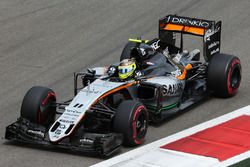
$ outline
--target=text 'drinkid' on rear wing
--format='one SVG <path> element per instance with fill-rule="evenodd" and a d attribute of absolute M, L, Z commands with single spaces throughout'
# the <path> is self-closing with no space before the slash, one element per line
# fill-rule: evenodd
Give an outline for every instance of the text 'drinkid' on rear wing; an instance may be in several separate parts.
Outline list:
<path fill-rule="evenodd" d="M 183 47 L 183 39 L 182 34 L 189 34 L 203 37 L 204 41 L 203 43 L 204 53 L 204 57 L 206 61 L 209 61 L 211 57 L 215 54 L 220 52 L 220 47 L 221 41 L 220 43 L 221 33 L 221 21 L 216 22 L 214 21 L 207 20 L 194 18 L 185 17 L 173 15 L 167 15 L 159 20 L 159 38 L 165 42 L 169 43 L 171 45 L 175 45 L 175 40 L 174 33 L 181 33 L 181 45 L 180 47 L 182 51 Z"/>

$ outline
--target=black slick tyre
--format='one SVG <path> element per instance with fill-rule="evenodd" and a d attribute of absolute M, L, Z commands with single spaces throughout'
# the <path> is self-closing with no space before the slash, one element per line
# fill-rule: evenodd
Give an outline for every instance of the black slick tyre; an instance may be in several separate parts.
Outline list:
<path fill-rule="evenodd" d="M 241 79 L 241 64 L 239 58 L 235 56 L 223 54 L 217 54 L 212 57 L 212 58 L 209 63 L 207 74 L 207 84 L 208 88 L 215 96 L 222 97 L 231 97 L 235 95 L 240 85 Z"/>
<path fill-rule="evenodd" d="M 135 47 L 136 47 L 136 43 L 134 42 L 128 42 L 125 46 L 123 50 L 121 55 L 120 60 L 121 61 L 125 59 L 130 59 L 131 57 L 131 49 Z"/>
<path fill-rule="evenodd" d="M 148 126 L 148 113 L 144 105 L 139 102 L 130 100 L 128 100 L 123 102 L 118 106 L 113 122 L 113 126 L 114 132 L 121 133 L 122 133 L 124 138 L 123 145 L 128 146 L 133 146 L 140 145 L 144 141 Z"/>
<path fill-rule="evenodd" d="M 40 124 L 46 126 L 50 125 L 54 120 L 55 119 L 56 107 L 52 106 L 51 104 L 56 101 L 56 97 L 54 92 L 50 89 L 45 87 L 38 86 L 34 86 L 27 92 L 23 99 L 21 109 L 21 117 L 26 119 L 34 123 Z"/>

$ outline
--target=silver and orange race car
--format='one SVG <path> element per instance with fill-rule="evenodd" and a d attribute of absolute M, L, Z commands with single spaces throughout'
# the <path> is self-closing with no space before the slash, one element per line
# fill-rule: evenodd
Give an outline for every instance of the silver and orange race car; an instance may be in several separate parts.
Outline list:
<path fill-rule="evenodd" d="M 124 48 L 119 61 L 126 59 L 135 59 L 138 69 L 134 77 L 128 80 L 121 80 L 117 74 L 119 72 L 118 64 L 113 64 L 108 67 L 99 67 L 86 70 L 86 72 L 79 72 L 74 74 L 74 92 L 75 96 L 71 100 L 64 102 L 57 102 L 55 92 L 49 88 L 38 86 L 32 87 L 25 95 L 22 103 L 20 116 L 17 121 L 7 127 L 5 137 L 8 140 L 51 147 L 58 147 L 82 152 L 90 154 L 90 153 L 108 156 L 117 150 L 122 145 L 133 146 L 140 145 L 144 140 L 146 135 L 149 122 L 157 123 L 171 115 L 182 111 L 207 96 L 230 97 L 235 95 L 240 85 L 241 77 L 241 65 L 238 57 L 231 55 L 220 53 L 221 35 L 221 21 L 217 22 L 213 21 L 172 15 L 169 15 L 159 20 L 159 37 L 152 40 L 131 39 Z M 188 34 L 202 37 L 203 41 L 203 57 L 200 59 L 200 50 L 196 49 L 189 51 L 183 49 L 183 37 Z M 179 45 L 176 44 L 179 36 Z"/>

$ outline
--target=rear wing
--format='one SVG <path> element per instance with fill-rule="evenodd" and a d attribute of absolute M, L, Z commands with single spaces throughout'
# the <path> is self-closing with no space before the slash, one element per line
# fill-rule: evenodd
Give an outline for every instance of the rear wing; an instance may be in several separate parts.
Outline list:
<path fill-rule="evenodd" d="M 159 39 L 171 45 L 175 45 L 175 33 L 181 33 L 181 44 L 180 49 L 183 50 L 183 34 L 189 34 L 203 37 L 203 49 L 204 57 L 206 61 L 209 61 L 211 57 L 215 54 L 220 52 L 220 47 L 221 41 L 220 43 L 221 33 L 221 21 L 216 22 L 214 21 L 207 20 L 194 18 L 184 17 L 173 15 L 167 15 L 159 20 Z"/>

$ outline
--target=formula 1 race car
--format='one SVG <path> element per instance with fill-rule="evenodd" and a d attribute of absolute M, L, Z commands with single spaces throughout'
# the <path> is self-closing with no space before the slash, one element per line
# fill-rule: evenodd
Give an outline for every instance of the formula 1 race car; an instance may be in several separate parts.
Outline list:
<path fill-rule="evenodd" d="M 7 127 L 6 130 L 5 138 L 9 140 L 46 146 L 63 148 L 88 153 L 95 153 L 106 156 L 110 155 L 114 152 L 122 145 L 133 146 L 140 145 L 144 140 L 147 130 L 149 121 L 156 123 L 173 114 L 182 111 L 203 98 L 212 95 L 220 97 L 230 97 L 235 95 L 240 85 L 241 77 L 241 66 L 239 58 L 235 56 L 220 53 L 220 49 L 221 21 L 218 22 L 200 19 L 169 15 L 159 20 L 159 37 L 150 41 L 138 39 L 131 39 L 124 48 L 120 58 L 121 61 L 131 59 L 135 61 L 138 68 L 134 77 L 127 80 L 121 79 L 118 74 L 124 70 L 119 69 L 119 64 L 113 64 L 109 67 L 99 67 L 86 70 L 86 72 L 79 72 L 74 74 L 74 99 L 60 103 L 56 101 L 56 95 L 51 89 L 39 86 L 32 87 L 25 95 L 22 103 L 20 116 L 17 121 Z M 203 37 L 203 59 L 200 58 L 200 50 L 196 49 L 189 52 L 183 49 L 183 35 L 189 34 Z M 180 34 L 180 46 L 176 46 L 177 34 Z"/>

